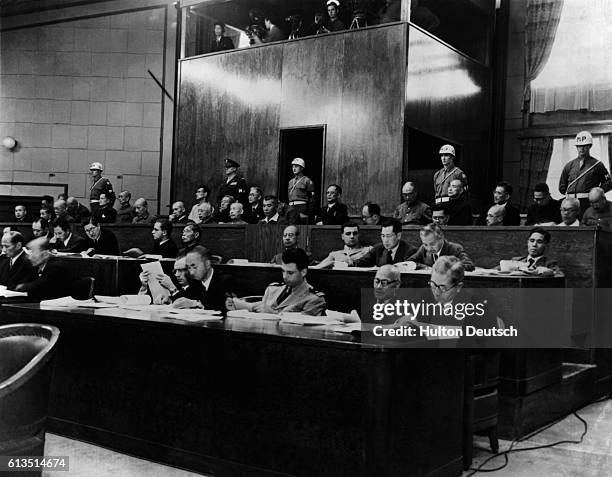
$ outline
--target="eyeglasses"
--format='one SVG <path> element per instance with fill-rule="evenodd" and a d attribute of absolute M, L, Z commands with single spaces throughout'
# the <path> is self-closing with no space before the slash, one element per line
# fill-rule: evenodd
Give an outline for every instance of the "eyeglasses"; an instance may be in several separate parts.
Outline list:
<path fill-rule="evenodd" d="M 379 286 L 386 287 L 397 282 L 397 280 L 391 280 L 374 278 L 374 286 Z"/>
<path fill-rule="evenodd" d="M 428 284 L 432 289 L 437 289 L 440 293 L 445 293 L 458 286 L 460 284 L 458 283 L 453 284 L 455 285 L 449 286 L 443 285 L 439 285 L 434 282 L 430 280 L 429 279 Z"/>

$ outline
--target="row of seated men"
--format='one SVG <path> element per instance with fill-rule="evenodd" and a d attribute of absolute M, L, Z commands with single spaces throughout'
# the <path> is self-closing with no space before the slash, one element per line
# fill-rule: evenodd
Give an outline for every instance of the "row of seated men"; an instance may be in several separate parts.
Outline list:
<path fill-rule="evenodd" d="M 371 247 L 362 247 L 359 240 L 359 224 L 348 223 L 342 226 L 341 235 L 345 245 L 342 250 L 334 251 L 315 267 L 324 268 L 340 263 L 350 266 L 382 266 L 409 263 L 421 269 L 431 268 L 442 257 L 455 257 L 465 271 L 474 270 L 475 266 L 461 245 L 446 240 L 442 228 L 436 224 L 425 225 L 420 232 L 421 245 L 417 248 L 402 239 L 401 223 L 388 219 L 381 227 L 381 243 Z M 45 236 L 40 236 L 29 243 L 26 251 L 23 235 L 18 232 L 7 230 L 1 238 L 3 256 L 0 260 L 0 284 L 19 291 L 28 291 L 34 300 L 66 295 L 65 285 L 67 273 L 61 270 L 61 262 L 50 261 L 53 249 L 60 250 L 63 236 L 53 242 Z M 154 277 L 167 292 L 163 297 L 152 297 L 157 301 L 175 301 L 178 307 L 213 306 L 224 311 L 226 306 L 225 299 L 230 290 L 223 291 L 224 281 L 219 277 L 213 281 L 212 258 L 208 250 L 200 244 L 196 225 L 188 227 L 195 232 L 191 241 L 184 240 L 185 247 L 179 251 L 175 247 L 169 255 L 178 259 L 175 263 L 176 280 L 166 277 Z M 276 306 L 270 303 L 267 309 L 283 310 L 282 304 L 292 304 L 292 309 L 287 311 L 300 311 L 311 314 L 322 312 L 320 296 L 301 283 L 311 262 L 306 252 L 297 247 L 297 226 L 287 226 L 283 233 L 284 251 L 271 260 L 282 267 L 284 284 L 275 285 L 265 297 L 272 296 Z M 551 275 L 558 271 L 557 263 L 547 257 L 546 253 L 551 236 L 549 232 L 541 228 L 534 228 L 527 238 L 527 253 L 521 257 L 512 257 L 513 261 L 526 272 L 541 275 Z M 92 235 L 112 231 L 102 229 L 92 217 L 87 225 L 89 245 L 96 245 Z M 150 276 L 145 272 L 141 273 L 142 292 L 146 292 Z M 298 309 L 303 301 L 310 303 L 310 298 L 317 304 L 314 310 L 309 307 Z M 186 295 L 187 285 L 193 285 L 193 281 L 198 283 Z M 164 235 L 163 244 L 171 240 Z M 294 263 L 295 267 L 286 268 L 288 263 Z M 281 288 L 286 292 L 282 295 L 277 291 Z M 69 232 L 69 227 L 65 230 L 56 225 L 63 232 Z M 193 297 L 196 290 L 201 298 Z M 189 273 L 178 276 L 181 270 Z M 248 309 L 258 310 L 249 304 Z M 70 235 L 64 241 L 70 241 Z M 171 228 L 171 223 L 164 221 Z"/>

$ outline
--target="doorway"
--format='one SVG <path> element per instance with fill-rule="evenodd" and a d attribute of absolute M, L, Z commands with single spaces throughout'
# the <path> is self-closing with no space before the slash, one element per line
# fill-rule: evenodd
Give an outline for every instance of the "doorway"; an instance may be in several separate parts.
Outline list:
<path fill-rule="evenodd" d="M 278 169 L 279 173 L 278 189 L 279 193 L 279 200 L 286 202 L 288 198 L 288 183 L 292 176 L 291 161 L 297 157 L 304 158 L 306 165 L 304 173 L 315 183 L 316 204 L 320 205 L 322 195 L 325 148 L 326 125 L 321 125 L 295 128 L 280 129 L 280 148 Z"/>

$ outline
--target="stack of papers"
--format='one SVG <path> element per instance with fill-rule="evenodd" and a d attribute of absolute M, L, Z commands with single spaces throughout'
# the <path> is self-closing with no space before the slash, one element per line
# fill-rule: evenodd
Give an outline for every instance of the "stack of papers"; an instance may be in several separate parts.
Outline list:
<path fill-rule="evenodd" d="M 223 319 L 220 311 L 216 310 L 194 309 L 185 309 L 169 308 L 161 316 L 165 318 L 179 319 L 185 321 L 193 322 L 214 321 L 219 321 Z"/>
<path fill-rule="evenodd" d="M 2 285 L 0 285 L 0 297 L 23 297 L 27 296 L 27 292 L 18 292 L 16 291 L 8 290 L 6 286 Z"/>
<path fill-rule="evenodd" d="M 232 310 L 227 312 L 227 316 L 233 318 L 241 318 L 259 320 L 266 320 L 277 321 L 281 319 L 280 315 L 268 313 L 262 313 L 252 312 L 245 310 Z"/>
<path fill-rule="evenodd" d="M 297 313 L 286 312 L 281 314 L 280 321 L 282 323 L 289 324 L 293 324 L 306 326 L 321 325 L 335 325 L 343 323 L 336 319 L 325 316 L 313 316 Z"/>
<path fill-rule="evenodd" d="M 90 305 L 94 303 L 94 299 L 84 300 L 77 300 L 69 296 L 58 298 L 56 299 L 44 300 L 40 302 L 41 306 L 69 307 L 75 307 L 83 305 Z"/>

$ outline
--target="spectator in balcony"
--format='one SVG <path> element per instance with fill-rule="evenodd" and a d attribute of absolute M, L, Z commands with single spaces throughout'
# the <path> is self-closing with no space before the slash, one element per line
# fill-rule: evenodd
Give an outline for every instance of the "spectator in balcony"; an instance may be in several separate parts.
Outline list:
<path fill-rule="evenodd" d="M 314 12 L 313 24 L 312 22 L 307 30 L 307 35 L 318 35 L 329 32 L 325 27 L 324 20 L 325 16 L 322 10 L 318 10 Z"/>
<path fill-rule="evenodd" d="M 226 30 L 225 28 L 225 24 L 217 21 L 214 25 L 214 33 L 215 39 L 212 41 L 210 49 L 211 52 L 216 52 L 234 49 L 235 46 L 231 38 L 224 36 Z"/>
<path fill-rule="evenodd" d="M 346 29 L 345 25 L 339 17 L 340 2 L 337 0 L 328 0 L 326 6 L 327 4 L 327 11 L 329 19 L 325 28 L 327 31 L 325 32 L 334 32 L 344 30 Z"/>
<path fill-rule="evenodd" d="M 401 15 L 401 0 L 386 0 L 384 5 L 378 12 L 379 22 L 380 24 L 392 22 L 400 21 Z"/>

